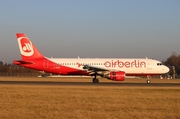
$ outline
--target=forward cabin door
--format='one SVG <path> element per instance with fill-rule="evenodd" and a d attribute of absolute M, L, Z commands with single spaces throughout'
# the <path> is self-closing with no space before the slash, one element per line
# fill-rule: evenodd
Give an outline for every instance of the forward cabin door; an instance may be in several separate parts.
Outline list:
<path fill-rule="evenodd" d="M 147 64 L 147 70 L 150 71 L 152 70 L 152 61 L 150 59 Z"/>

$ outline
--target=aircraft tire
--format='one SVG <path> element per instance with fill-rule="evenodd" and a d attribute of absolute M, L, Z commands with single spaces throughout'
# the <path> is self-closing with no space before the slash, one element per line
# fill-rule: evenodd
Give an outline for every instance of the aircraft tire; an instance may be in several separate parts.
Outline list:
<path fill-rule="evenodd" d="M 93 83 L 99 83 L 99 79 L 95 78 L 93 78 Z"/>
<path fill-rule="evenodd" d="M 149 84 L 152 82 L 149 80 L 147 80 L 146 83 Z"/>

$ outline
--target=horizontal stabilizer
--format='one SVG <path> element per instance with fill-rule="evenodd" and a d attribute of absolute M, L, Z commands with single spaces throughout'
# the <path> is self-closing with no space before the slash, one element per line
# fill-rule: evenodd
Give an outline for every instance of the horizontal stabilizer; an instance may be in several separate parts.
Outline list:
<path fill-rule="evenodd" d="M 26 61 L 20 60 L 14 60 L 13 64 L 17 64 L 15 65 L 22 64 L 33 64 L 33 62 Z"/>

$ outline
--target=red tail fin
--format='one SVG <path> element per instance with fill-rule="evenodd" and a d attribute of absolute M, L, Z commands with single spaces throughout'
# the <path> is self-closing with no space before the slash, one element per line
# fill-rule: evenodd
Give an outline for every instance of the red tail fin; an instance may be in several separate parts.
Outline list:
<path fill-rule="evenodd" d="M 19 47 L 22 58 L 23 59 L 33 59 L 40 58 L 44 57 L 37 49 L 32 43 L 26 36 L 26 35 L 22 33 L 18 33 L 16 34 L 17 38 Z"/>

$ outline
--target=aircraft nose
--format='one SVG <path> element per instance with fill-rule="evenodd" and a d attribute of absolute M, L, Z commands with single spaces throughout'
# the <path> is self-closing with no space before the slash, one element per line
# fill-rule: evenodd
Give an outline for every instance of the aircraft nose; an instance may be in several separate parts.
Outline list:
<path fill-rule="evenodd" d="M 169 67 L 165 66 L 164 67 L 163 69 L 165 73 L 168 73 L 170 71 Z"/>

